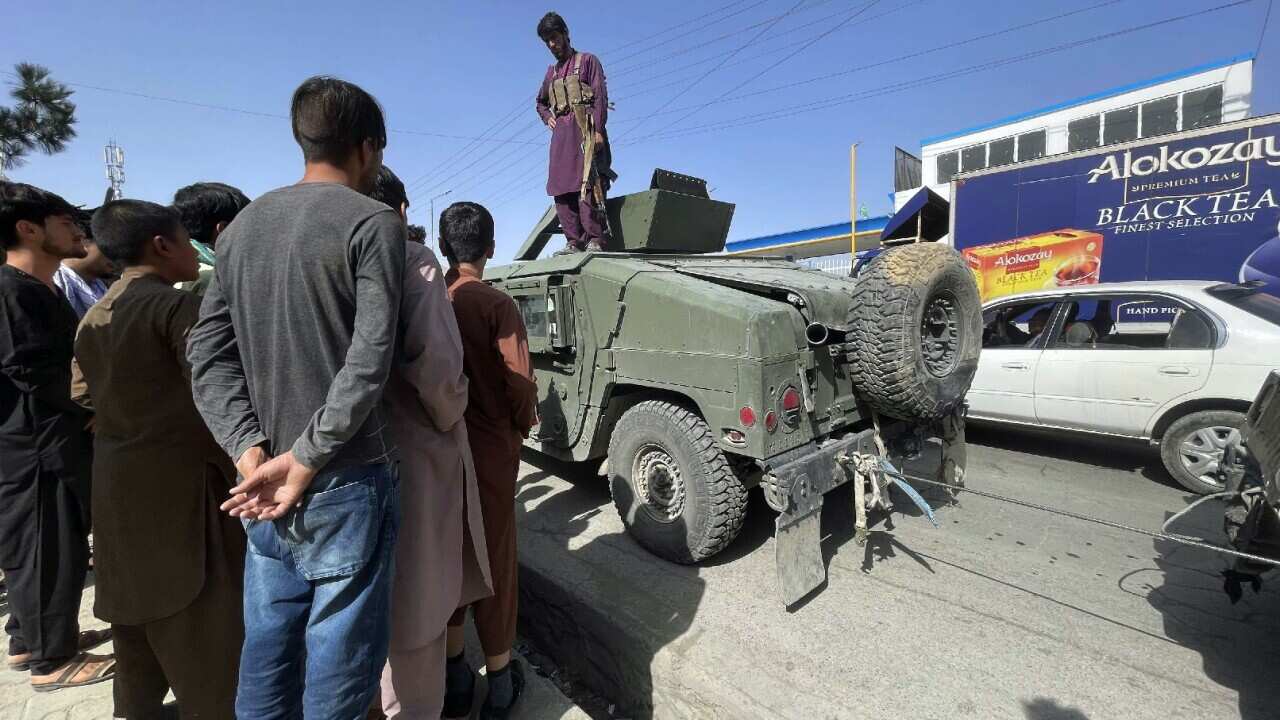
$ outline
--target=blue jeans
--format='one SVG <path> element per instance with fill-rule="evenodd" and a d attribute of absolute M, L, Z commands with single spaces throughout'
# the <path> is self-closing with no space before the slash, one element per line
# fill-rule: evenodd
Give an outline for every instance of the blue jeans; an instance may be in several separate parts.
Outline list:
<path fill-rule="evenodd" d="M 398 476 L 395 464 L 375 464 L 319 473 L 296 510 L 274 522 L 245 522 L 248 539 L 244 584 L 244 637 L 235 714 L 242 720 L 296 720 L 304 718 L 364 719 L 371 703 L 387 656 L 389 637 L 389 609 L 395 544 L 399 523 Z"/>

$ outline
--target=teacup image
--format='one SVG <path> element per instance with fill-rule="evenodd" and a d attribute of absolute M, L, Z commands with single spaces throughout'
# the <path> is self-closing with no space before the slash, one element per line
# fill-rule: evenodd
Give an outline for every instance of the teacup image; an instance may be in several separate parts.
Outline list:
<path fill-rule="evenodd" d="M 1098 282 L 1101 259 L 1097 256 L 1081 254 L 1069 257 L 1058 267 L 1054 274 L 1055 284 L 1060 287 L 1068 286 L 1094 284 Z"/>

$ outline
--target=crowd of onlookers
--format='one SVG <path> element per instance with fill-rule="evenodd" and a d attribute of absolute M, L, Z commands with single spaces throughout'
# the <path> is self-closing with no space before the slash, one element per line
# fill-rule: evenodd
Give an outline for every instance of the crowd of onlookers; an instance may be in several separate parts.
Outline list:
<path fill-rule="evenodd" d="M 536 422 L 536 391 L 523 324 L 513 300 L 481 280 L 494 250 L 494 219 L 477 203 L 454 203 L 439 216 L 438 235 L 447 270 L 408 224 L 406 188 L 382 162 L 387 135 L 379 103 L 361 88 L 330 77 L 304 81 L 291 98 L 292 129 L 305 161 L 301 181 L 250 200 L 230 184 L 202 182 L 179 189 L 169 205 L 119 198 L 88 213 L 44 188 L 0 181 L 0 562 L 8 589 L 8 668 L 30 673 L 31 689 L 41 693 L 113 680 L 117 717 L 162 718 L 170 690 L 182 718 L 364 718 L 366 713 L 429 719 L 469 715 L 476 679 L 463 654 L 463 623 L 470 608 L 486 659 L 488 684 L 482 717 L 505 717 L 522 693 L 523 669 L 512 657 L 517 598 L 514 493 L 521 442 Z M 111 630 L 81 631 L 77 620 L 89 563 L 93 563 L 96 614 Z M 113 655 L 90 652 L 111 640 Z"/>

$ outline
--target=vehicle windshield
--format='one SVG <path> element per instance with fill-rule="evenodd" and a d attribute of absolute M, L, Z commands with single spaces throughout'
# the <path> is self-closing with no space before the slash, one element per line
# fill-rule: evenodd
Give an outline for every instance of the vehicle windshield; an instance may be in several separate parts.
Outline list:
<path fill-rule="evenodd" d="M 1242 285 L 1221 285 L 1209 288 L 1205 291 L 1219 299 L 1273 324 L 1280 326 L 1280 298 L 1263 292 L 1258 289 Z"/>

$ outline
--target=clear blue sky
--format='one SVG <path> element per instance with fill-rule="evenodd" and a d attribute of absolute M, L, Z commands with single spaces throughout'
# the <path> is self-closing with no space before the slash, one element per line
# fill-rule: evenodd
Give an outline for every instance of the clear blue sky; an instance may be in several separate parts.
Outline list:
<path fill-rule="evenodd" d="M 646 188 L 652 167 L 663 167 L 707 178 L 716 197 L 737 203 L 732 240 L 836 222 L 848 218 L 848 146 L 859 140 L 859 194 L 873 216 L 890 211 L 893 145 L 918 152 L 920 139 L 1106 88 L 1257 49 L 1267 0 L 1262 0 L 1013 64 L 781 119 L 677 137 L 662 134 L 784 109 L 828 98 L 884 88 L 1224 4 L 1228 0 L 1122 0 L 1017 32 L 901 60 L 893 59 L 1104 2 L 1100 0 L 1040 1 L 879 0 L 754 0 L 651 0 L 623 4 L 561 0 L 552 6 L 510 1 L 361 3 L 310 0 L 305 3 L 228 1 L 213 3 L 74 2 L 24 3 L 6 12 L 0 71 L 22 60 L 42 64 L 76 90 L 79 138 L 54 158 L 36 155 L 10 176 L 57 191 L 78 204 L 98 205 L 105 189 L 102 146 L 114 137 L 127 151 L 125 196 L 168 202 L 176 188 L 199 179 L 230 182 L 253 196 L 298 179 L 302 166 L 287 120 L 173 103 L 83 87 L 88 85 L 285 116 L 291 91 L 306 76 L 326 72 L 356 82 L 379 98 L 394 131 L 391 135 L 385 161 L 411 186 L 411 221 L 427 225 L 429 196 L 453 189 L 444 202 L 471 198 L 495 210 L 500 260 L 508 258 L 549 203 L 543 192 L 546 132 L 536 125 L 531 98 L 551 58 L 533 31 L 541 12 L 554 8 L 566 17 L 575 47 L 601 55 L 616 108 L 610 119 L 621 193 Z M 1280 111 L 1280 17 L 1272 17 L 1254 74 L 1254 115 Z M 506 117 L 515 118 L 494 136 L 525 144 L 482 142 L 458 157 L 468 141 L 434 135 L 477 137 Z M 783 86 L 783 90 L 717 103 L 689 115 L 689 109 L 711 100 Z M 871 64 L 872 68 L 802 85 L 810 78 Z"/>

